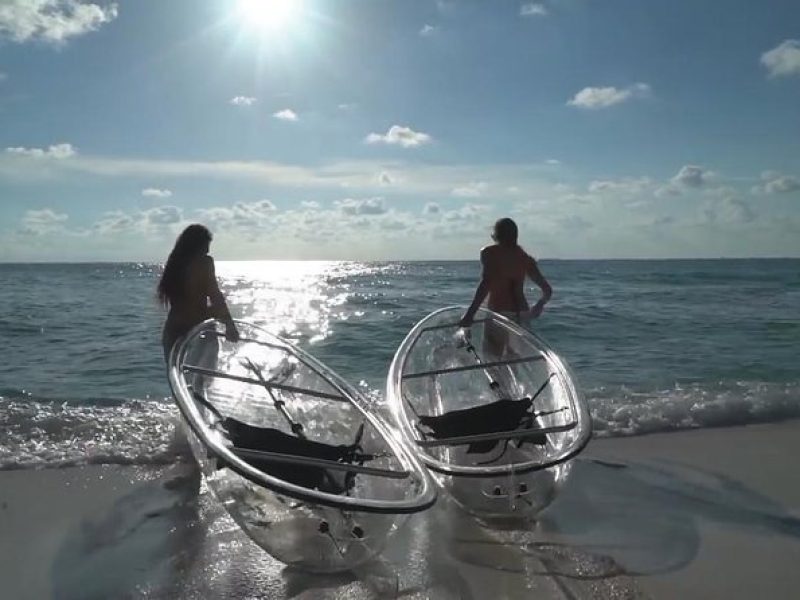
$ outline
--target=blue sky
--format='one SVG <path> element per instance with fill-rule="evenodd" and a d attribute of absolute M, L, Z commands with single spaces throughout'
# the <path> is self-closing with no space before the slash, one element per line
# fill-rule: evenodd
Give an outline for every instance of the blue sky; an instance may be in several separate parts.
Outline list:
<path fill-rule="evenodd" d="M 214 255 L 223 259 L 369 259 L 474 258 L 495 218 L 509 215 L 520 223 L 523 244 L 537 257 L 595 257 L 800 256 L 800 4 L 793 0 L 745 1 L 556 0 L 536 2 L 496 0 L 294 0 L 217 0 L 0 0 L 0 260 L 162 260 L 182 226 L 204 221 L 215 233 Z"/>

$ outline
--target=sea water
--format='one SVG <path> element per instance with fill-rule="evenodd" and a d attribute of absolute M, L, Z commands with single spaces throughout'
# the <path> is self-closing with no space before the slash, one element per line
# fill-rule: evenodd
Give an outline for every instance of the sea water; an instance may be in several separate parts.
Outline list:
<path fill-rule="evenodd" d="M 589 404 L 597 436 L 620 436 L 662 431 L 775 421 L 800 416 L 800 260 L 600 261 L 542 261 L 540 266 L 555 290 L 542 317 L 531 326 L 571 364 Z M 168 464 L 186 459 L 185 447 L 176 442 L 177 411 L 170 398 L 160 343 L 160 330 L 165 314 L 154 298 L 160 264 L 0 264 L 0 331 L 3 353 L 0 363 L 0 469 L 56 467 L 80 464 Z M 394 351 L 413 324 L 430 312 L 444 306 L 470 303 L 480 269 L 476 262 L 218 262 L 217 273 L 234 317 L 252 321 L 299 344 L 363 390 L 376 403 L 383 403 L 384 379 Z"/>

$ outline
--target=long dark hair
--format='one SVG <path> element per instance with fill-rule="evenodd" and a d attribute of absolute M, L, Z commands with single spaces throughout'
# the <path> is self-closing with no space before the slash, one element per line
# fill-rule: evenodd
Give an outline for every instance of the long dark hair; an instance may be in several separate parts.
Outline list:
<path fill-rule="evenodd" d="M 518 244 L 518 228 L 515 222 L 510 218 L 501 218 L 495 222 L 492 236 L 495 241 L 503 246 L 516 247 Z"/>
<path fill-rule="evenodd" d="M 175 245 L 168 258 L 157 288 L 157 295 L 160 302 L 165 306 L 172 304 L 181 293 L 183 282 L 183 278 L 186 268 L 193 259 L 200 255 L 206 254 L 212 239 L 212 234 L 205 226 L 198 224 L 192 224 L 185 228 L 176 241 Z"/>

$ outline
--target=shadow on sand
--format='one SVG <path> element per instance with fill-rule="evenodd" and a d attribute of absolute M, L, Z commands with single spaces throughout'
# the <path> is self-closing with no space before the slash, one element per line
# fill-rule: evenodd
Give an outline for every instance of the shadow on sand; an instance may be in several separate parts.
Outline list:
<path fill-rule="evenodd" d="M 168 469 L 160 478 L 142 483 L 116 502 L 110 511 L 79 524 L 67 537 L 52 568 L 53 586 L 61 599 L 126 598 L 458 598 L 465 599 L 531 597 L 641 597 L 633 576 L 663 573 L 682 568 L 694 559 L 700 546 L 699 526 L 702 520 L 800 538 L 800 522 L 772 500 L 728 477 L 676 464 L 626 464 L 578 458 L 571 477 L 553 505 L 541 514 L 538 522 L 503 531 L 486 529 L 443 498 L 429 512 L 412 517 L 392 540 L 382 558 L 351 572 L 335 575 L 313 575 L 284 567 L 251 542 L 207 493 L 201 491 L 199 474 L 193 466 L 183 465 Z"/>

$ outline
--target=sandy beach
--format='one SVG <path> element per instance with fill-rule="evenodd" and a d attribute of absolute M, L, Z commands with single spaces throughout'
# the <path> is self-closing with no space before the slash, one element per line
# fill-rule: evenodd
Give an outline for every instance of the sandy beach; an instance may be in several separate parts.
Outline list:
<path fill-rule="evenodd" d="M 442 499 L 433 510 L 413 518 L 393 539 L 380 561 L 346 574 L 323 576 L 295 572 L 274 561 L 244 536 L 202 487 L 191 463 L 163 468 L 99 466 L 0 472 L 0 560 L 5 598 L 375 598 L 723 598 L 792 598 L 800 582 L 800 486 L 794 461 L 800 450 L 800 421 L 598 440 L 574 463 L 571 478 L 555 502 L 529 531 L 488 531 Z"/>

